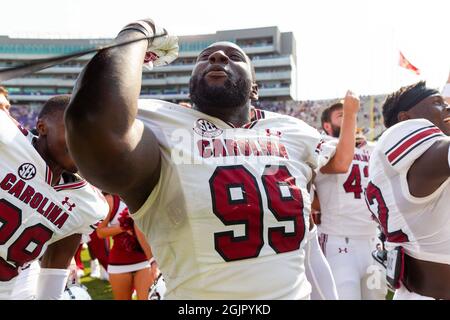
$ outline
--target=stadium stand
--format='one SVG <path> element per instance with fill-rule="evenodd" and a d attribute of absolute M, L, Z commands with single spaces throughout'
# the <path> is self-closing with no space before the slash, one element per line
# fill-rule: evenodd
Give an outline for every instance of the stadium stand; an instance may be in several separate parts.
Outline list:
<path fill-rule="evenodd" d="M 340 99 L 326 99 L 328 100 L 286 101 L 267 101 L 263 100 L 256 103 L 256 107 L 262 109 L 283 114 L 291 115 L 304 121 L 315 128 L 320 129 L 320 115 L 324 108 L 338 101 Z M 16 105 L 12 103 L 11 113 L 22 125 L 28 129 L 33 129 L 37 116 L 42 105 L 38 104 L 30 104 L 32 105 L 22 104 Z M 371 137 L 371 114 L 370 109 L 372 96 L 361 96 L 361 109 L 358 118 L 358 125 L 362 130 L 363 133 Z M 374 127 L 372 138 L 380 134 L 383 129 L 383 120 L 381 112 L 381 106 L 385 98 L 384 95 L 373 96 L 373 129 Z"/>

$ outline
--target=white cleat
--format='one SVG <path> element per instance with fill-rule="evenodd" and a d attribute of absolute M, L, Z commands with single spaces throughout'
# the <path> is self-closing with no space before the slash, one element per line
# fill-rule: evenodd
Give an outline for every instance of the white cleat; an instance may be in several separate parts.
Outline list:
<path fill-rule="evenodd" d="M 104 266 L 100 266 L 100 279 L 102 280 L 109 281 L 109 275 L 107 271 L 102 267 Z"/>
<path fill-rule="evenodd" d="M 99 279 L 101 276 L 100 271 L 100 267 L 99 263 L 97 259 L 93 259 L 95 260 L 91 260 L 90 267 L 91 265 L 91 269 L 90 276 L 91 278 L 95 278 Z"/>

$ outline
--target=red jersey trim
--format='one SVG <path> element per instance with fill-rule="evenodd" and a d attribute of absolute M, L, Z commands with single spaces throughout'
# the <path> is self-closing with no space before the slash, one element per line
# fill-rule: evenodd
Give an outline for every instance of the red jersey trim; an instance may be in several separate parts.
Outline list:
<path fill-rule="evenodd" d="M 46 167 L 45 179 L 46 183 L 50 185 L 51 186 L 52 181 L 53 177 L 53 174 L 48 165 Z"/>
<path fill-rule="evenodd" d="M 18 128 L 25 137 L 28 137 L 29 133 L 30 132 L 19 123 L 17 123 L 17 126 Z"/>
<path fill-rule="evenodd" d="M 87 185 L 87 181 L 83 180 L 77 182 L 65 184 L 54 186 L 54 188 L 56 191 L 67 190 L 71 189 L 69 190 L 79 189 Z"/>
<path fill-rule="evenodd" d="M 400 142 L 385 153 L 387 157 L 389 162 L 393 165 L 395 165 L 403 158 L 413 150 L 423 143 L 435 137 L 444 135 L 437 127 L 432 126 L 430 127 L 425 127 L 415 131 L 404 138 Z"/>

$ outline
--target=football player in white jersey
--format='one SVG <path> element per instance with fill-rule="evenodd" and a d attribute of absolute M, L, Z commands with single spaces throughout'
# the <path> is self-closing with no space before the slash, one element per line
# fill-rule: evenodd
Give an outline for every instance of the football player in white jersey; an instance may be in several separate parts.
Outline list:
<path fill-rule="evenodd" d="M 62 296 L 68 275 L 67 269 L 84 233 L 91 233 L 93 224 L 107 215 L 108 206 L 102 195 L 85 181 L 75 174 L 77 168 L 69 155 L 65 142 L 63 115 L 70 98 L 66 96 L 57 96 L 47 101 L 41 111 L 36 126 L 39 133 L 38 138 L 18 125 L 5 111 L 0 110 L 0 148 L 1 152 L 0 181 L 0 299 L 58 299 Z M 38 261 L 41 257 L 40 267 Z"/>
<path fill-rule="evenodd" d="M 103 190 L 120 195 L 127 204 L 138 226 L 146 235 L 166 281 L 166 299 L 308 299 L 311 288 L 304 273 L 304 244 L 309 225 L 310 200 L 307 186 L 312 178 L 314 168 L 328 162 L 329 167 L 336 165 L 334 158 L 330 160 L 335 150 L 325 144 L 320 147 L 321 137 L 317 131 L 299 119 L 255 109 L 251 118 L 251 101 L 258 98 L 258 88 L 253 79 L 251 61 L 239 46 L 229 42 L 214 43 L 200 53 L 190 80 L 191 109 L 159 100 L 138 100 L 142 74 L 142 62 L 147 52 L 157 52 L 155 66 L 172 62 L 178 48 L 176 39 L 167 35 L 148 42 L 144 41 L 97 53 L 87 65 L 77 81 L 71 103 L 65 115 L 69 148 L 83 176 Z M 125 26 L 116 39 L 120 41 L 163 34 L 150 20 L 141 21 Z"/>
<path fill-rule="evenodd" d="M 336 139 L 327 139 L 331 143 L 337 145 L 337 151 L 335 157 L 339 157 L 339 150 L 345 150 L 345 154 L 341 154 L 340 165 L 332 167 L 326 166 L 321 169 L 329 174 L 343 173 L 347 172 L 353 160 L 354 151 L 357 114 L 359 110 L 359 100 L 353 98 L 352 95 L 346 95 L 343 103 L 340 103 L 333 108 L 329 108 L 327 114 L 337 118 L 337 125 L 333 127 Z M 306 261 L 306 267 L 307 276 L 311 283 L 312 287 L 311 299 L 318 300 L 334 300 L 339 299 L 336 283 L 329 264 L 325 257 L 318 240 L 318 235 L 317 226 L 314 225 L 314 219 L 317 215 L 311 216 L 310 223 L 310 232 L 306 249 L 307 256 Z M 319 201 L 316 195 L 312 204 L 312 209 L 317 209 Z M 311 193 L 313 198 L 315 193 L 314 189 Z"/>
<path fill-rule="evenodd" d="M 427 87 L 425 82 L 422 81 L 402 88 L 388 96 L 383 106 L 383 113 L 385 125 L 388 129 L 382 134 L 372 154 L 369 170 L 369 182 L 366 192 L 366 201 L 370 209 L 379 222 L 387 239 L 386 246 L 390 255 L 388 262 L 388 278 L 398 289 L 395 293 L 394 299 L 450 299 L 450 209 L 449 205 L 450 193 L 450 108 L 438 91 Z"/>
<path fill-rule="evenodd" d="M 319 238 L 324 253 L 329 263 L 335 279 L 339 298 L 343 300 L 361 300 L 384 299 L 387 292 L 387 288 L 384 279 L 384 269 L 372 257 L 372 253 L 380 242 L 377 236 L 377 226 L 365 204 L 364 193 L 367 184 L 369 160 L 373 146 L 364 139 L 350 141 L 354 147 L 351 164 L 348 169 L 342 172 L 319 170 L 314 184 L 320 205 L 320 213 Z M 321 116 L 322 129 L 326 132 L 325 140 L 336 141 L 340 135 L 343 124 L 343 104 L 339 102 L 332 105 L 324 110 Z"/>

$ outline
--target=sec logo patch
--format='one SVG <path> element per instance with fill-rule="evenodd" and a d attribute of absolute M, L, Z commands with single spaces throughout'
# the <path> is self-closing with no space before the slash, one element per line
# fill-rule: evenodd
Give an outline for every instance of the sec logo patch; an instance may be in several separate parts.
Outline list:
<path fill-rule="evenodd" d="M 30 180 L 35 177 L 37 171 L 34 165 L 30 163 L 23 163 L 18 169 L 18 175 L 24 180 Z"/>
<path fill-rule="evenodd" d="M 198 119 L 195 124 L 193 130 L 198 134 L 205 137 L 212 138 L 216 137 L 223 133 L 223 130 L 217 127 L 216 125 L 209 121 L 204 119 Z"/>

